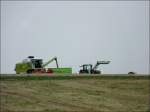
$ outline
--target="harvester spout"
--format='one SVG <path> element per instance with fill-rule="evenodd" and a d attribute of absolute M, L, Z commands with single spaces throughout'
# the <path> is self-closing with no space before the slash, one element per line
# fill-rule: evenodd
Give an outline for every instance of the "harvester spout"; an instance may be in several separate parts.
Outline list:
<path fill-rule="evenodd" d="M 56 61 L 56 65 L 58 69 L 59 68 L 58 64 L 57 57 L 55 57 L 53 58 L 47 62 L 42 65 L 43 68 L 47 66 L 49 64 L 54 61 Z"/>

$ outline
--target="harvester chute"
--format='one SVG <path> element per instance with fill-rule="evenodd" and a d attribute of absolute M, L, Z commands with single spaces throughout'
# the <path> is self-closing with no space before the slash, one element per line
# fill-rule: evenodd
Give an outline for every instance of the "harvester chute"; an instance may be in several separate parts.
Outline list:
<path fill-rule="evenodd" d="M 56 67 L 59 68 L 58 63 L 56 55 L 55 57 L 49 60 L 49 61 L 42 65 L 43 68 L 47 66 L 49 64 L 54 61 L 56 61 Z"/>

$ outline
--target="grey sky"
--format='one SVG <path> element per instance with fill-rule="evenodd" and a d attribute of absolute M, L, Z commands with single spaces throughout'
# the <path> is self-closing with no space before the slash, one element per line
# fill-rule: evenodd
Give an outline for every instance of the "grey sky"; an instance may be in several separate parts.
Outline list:
<path fill-rule="evenodd" d="M 103 65 L 99 67 L 103 73 L 127 73 L 130 71 L 134 71 L 138 73 L 144 73 L 148 74 L 149 70 L 149 5 L 149 1 L 81 1 L 37 1 L 2 1 L 1 4 L 1 73 L 14 73 L 14 68 L 16 62 L 20 61 L 30 55 L 36 56 L 38 58 L 42 58 L 46 61 L 54 56 L 57 56 L 59 63 L 61 67 L 73 67 L 73 72 L 78 72 L 79 66 L 86 63 L 90 63 L 95 64 L 97 60 L 109 60 L 112 62 L 108 65 Z M 54 68 L 55 64 L 54 63 L 49 66 Z"/>

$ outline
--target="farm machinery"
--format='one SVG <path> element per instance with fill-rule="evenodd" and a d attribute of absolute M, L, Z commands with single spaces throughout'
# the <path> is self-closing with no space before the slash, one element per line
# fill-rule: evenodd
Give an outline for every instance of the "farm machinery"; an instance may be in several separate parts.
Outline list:
<path fill-rule="evenodd" d="M 51 59 L 45 63 L 43 63 L 43 59 L 35 59 L 34 56 L 28 56 L 28 58 L 23 60 L 22 62 L 16 64 L 15 69 L 15 70 L 17 74 L 24 73 L 30 74 L 33 73 L 72 73 L 72 68 L 67 68 L 69 67 L 65 68 L 59 68 L 58 61 L 57 62 L 57 57 L 55 57 Z M 51 63 L 53 62 L 54 60 L 56 63 L 56 68 L 44 68 L 47 66 Z"/>
<path fill-rule="evenodd" d="M 82 67 L 82 69 L 80 69 L 79 73 L 80 73 L 83 74 L 81 73 L 95 74 L 101 74 L 101 72 L 102 71 L 98 70 L 97 69 L 100 64 L 108 64 L 111 62 L 109 61 L 97 61 L 97 62 L 94 66 L 94 68 L 92 64 L 84 64 L 79 67 Z"/>

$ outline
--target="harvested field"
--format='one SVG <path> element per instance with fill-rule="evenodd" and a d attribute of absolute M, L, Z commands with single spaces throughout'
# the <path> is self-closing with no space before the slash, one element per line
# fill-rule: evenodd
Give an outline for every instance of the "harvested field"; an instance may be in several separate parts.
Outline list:
<path fill-rule="evenodd" d="M 1 90 L 0 94 L 1 100 L 1 112 L 108 112 L 106 111 L 115 112 L 144 112 L 149 112 L 149 99 L 150 91 L 149 87 L 150 81 L 148 76 L 90 76 L 61 76 L 57 77 L 43 76 L 34 76 L 14 77 L 10 76 L 8 77 L 1 77 Z"/>

